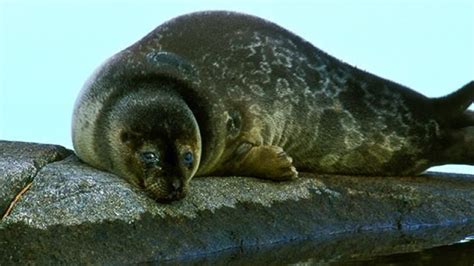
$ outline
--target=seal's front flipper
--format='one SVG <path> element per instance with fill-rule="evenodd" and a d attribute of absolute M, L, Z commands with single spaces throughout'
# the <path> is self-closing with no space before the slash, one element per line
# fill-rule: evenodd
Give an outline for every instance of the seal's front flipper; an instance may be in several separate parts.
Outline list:
<path fill-rule="evenodd" d="M 238 148 L 236 152 L 237 160 L 232 174 L 251 176 L 268 179 L 279 181 L 295 179 L 299 175 L 292 163 L 292 158 L 287 155 L 281 147 L 268 145 L 253 146 L 249 143 L 243 143 Z"/>

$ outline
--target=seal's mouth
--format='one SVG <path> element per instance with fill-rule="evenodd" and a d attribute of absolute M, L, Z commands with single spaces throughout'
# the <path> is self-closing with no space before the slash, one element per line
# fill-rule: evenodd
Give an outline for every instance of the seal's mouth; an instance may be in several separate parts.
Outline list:
<path fill-rule="evenodd" d="M 145 190 L 150 196 L 150 197 L 159 202 L 163 203 L 167 203 L 178 200 L 182 199 L 186 196 L 187 192 L 187 186 L 181 179 L 177 178 L 166 178 L 171 180 L 169 181 L 162 177 L 157 178 L 149 178 L 153 179 L 148 182 L 145 182 L 144 187 L 145 185 Z"/>

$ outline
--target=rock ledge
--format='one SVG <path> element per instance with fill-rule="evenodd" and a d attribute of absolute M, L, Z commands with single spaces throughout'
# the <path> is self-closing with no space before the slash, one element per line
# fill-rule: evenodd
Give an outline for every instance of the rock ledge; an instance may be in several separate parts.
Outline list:
<path fill-rule="evenodd" d="M 136 189 L 114 175 L 96 170 L 80 162 L 70 151 L 60 146 L 0 141 L 0 215 L 4 214 L 15 197 L 27 184 L 33 183 L 0 222 L 0 261 L 6 263 L 28 262 L 43 263 L 134 263 L 182 259 L 222 252 L 223 260 L 237 259 L 232 254 L 239 253 L 238 260 L 258 261 L 261 254 L 266 254 L 265 261 L 286 262 L 297 249 L 281 249 L 292 245 L 273 245 L 294 240 L 310 240 L 322 253 L 320 257 L 334 256 L 350 258 L 410 251 L 455 242 L 474 232 L 474 176 L 433 173 L 415 177 L 361 177 L 302 174 L 297 181 L 277 183 L 246 177 L 215 177 L 197 178 L 192 181 L 189 196 L 181 201 L 170 204 L 158 204 Z M 271 244 L 273 250 L 278 250 L 276 255 L 265 251 Z"/>

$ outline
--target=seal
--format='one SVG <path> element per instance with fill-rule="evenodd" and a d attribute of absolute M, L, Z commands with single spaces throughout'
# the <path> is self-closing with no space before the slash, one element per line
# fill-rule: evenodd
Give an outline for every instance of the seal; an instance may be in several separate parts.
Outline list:
<path fill-rule="evenodd" d="M 299 171 L 327 174 L 394 176 L 418 174 L 432 166 L 446 164 L 474 164 L 474 112 L 467 110 L 474 99 L 474 81 L 446 97 L 428 98 L 406 87 L 355 68 L 325 53 L 296 35 L 268 21 L 252 16 L 231 12 L 216 11 L 193 13 L 175 18 L 158 27 L 142 39 L 107 60 L 85 84 L 77 100 L 73 116 L 72 135 L 75 150 L 80 159 L 93 166 L 116 174 L 149 192 L 151 196 L 159 201 L 177 200 L 185 196 L 193 176 L 228 175 L 250 176 L 275 180 L 290 180 L 296 178 Z"/>

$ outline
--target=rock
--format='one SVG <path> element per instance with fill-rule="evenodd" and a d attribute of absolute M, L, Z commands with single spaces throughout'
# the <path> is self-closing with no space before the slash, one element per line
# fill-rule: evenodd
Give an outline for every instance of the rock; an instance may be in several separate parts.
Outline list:
<path fill-rule="evenodd" d="M 4 213 L 13 199 L 32 179 L 41 168 L 48 163 L 64 159 L 71 152 L 60 146 L 38 144 L 15 142 L 0 141 L 0 214 Z"/>
<path fill-rule="evenodd" d="M 137 263 L 192 258 L 227 250 L 222 256 L 204 259 L 213 263 L 234 260 L 236 252 L 241 263 L 256 261 L 291 262 L 297 253 L 302 258 L 317 245 L 323 261 L 334 255 L 339 257 L 368 256 L 367 250 L 375 250 L 375 254 L 388 254 L 401 251 L 405 252 L 455 242 L 474 231 L 474 176 L 433 173 L 416 177 L 359 177 L 304 174 L 297 181 L 277 183 L 248 177 L 214 177 L 196 178 L 192 181 L 190 193 L 184 200 L 167 204 L 156 203 L 142 192 L 114 175 L 94 169 L 80 162 L 70 151 L 58 146 L 18 143 L 0 142 L 0 193 L 4 187 L 14 187 L 3 202 L 10 202 L 29 179 L 33 180 L 31 186 L 14 205 L 11 212 L 0 223 L 0 261 L 6 263 L 68 264 L 72 263 L 95 264 Z M 272 246 L 273 252 L 266 251 L 271 244 L 310 239 L 309 249 L 293 248 L 289 245 Z"/>

